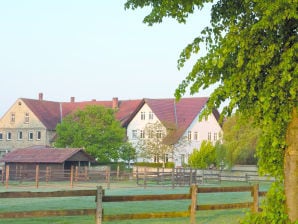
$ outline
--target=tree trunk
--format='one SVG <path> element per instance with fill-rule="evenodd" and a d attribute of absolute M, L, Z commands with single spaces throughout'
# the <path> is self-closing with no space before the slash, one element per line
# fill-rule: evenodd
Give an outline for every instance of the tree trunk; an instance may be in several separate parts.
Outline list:
<path fill-rule="evenodd" d="M 285 190 L 286 200 L 287 212 L 289 216 L 290 221 L 294 222 L 298 220 L 298 111 L 296 107 L 293 111 L 293 115 L 292 120 L 289 125 L 287 129 L 287 133 L 286 138 L 287 147 L 285 153 L 284 167 L 285 183 Z"/>

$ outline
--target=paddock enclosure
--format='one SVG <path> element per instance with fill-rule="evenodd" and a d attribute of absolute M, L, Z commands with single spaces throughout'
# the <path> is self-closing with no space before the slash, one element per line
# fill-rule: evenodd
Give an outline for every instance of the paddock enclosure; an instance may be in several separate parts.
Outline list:
<path fill-rule="evenodd" d="M 55 209 L 47 210 L 19 211 L 14 211 L 0 212 L 0 219 L 12 219 L 41 217 L 62 216 L 65 220 L 69 216 L 79 216 L 94 215 L 94 223 L 99 224 L 115 220 L 154 219 L 185 217 L 188 219 L 187 223 L 196 224 L 198 218 L 195 212 L 204 210 L 233 209 L 245 208 L 249 209 L 253 212 L 259 212 L 259 197 L 263 196 L 265 192 L 260 191 L 258 185 L 249 186 L 227 187 L 199 187 L 196 185 L 192 185 L 187 192 L 172 194 L 168 193 L 164 194 L 136 195 L 107 195 L 101 186 L 97 187 L 97 189 L 83 190 L 69 190 L 45 192 L 20 191 L 14 192 L 0 192 L 0 200 L 12 200 L 20 198 L 49 198 L 56 197 L 60 198 L 71 197 L 88 197 L 93 196 L 95 199 L 94 205 L 90 204 L 90 208 L 78 209 L 67 209 L 67 208 L 56 210 Z M 118 213 L 110 215 L 103 212 L 106 207 L 106 203 L 111 203 L 120 202 L 121 206 L 125 207 L 127 202 L 132 202 L 151 203 L 152 200 L 158 206 L 159 201 L 174 201 L 185 200 L 183 210 L 165 211 L 138 213 L 132 213 L 120 214 Z M 226 203 L 206 204 L 200 202 L 202 201 L 200 194 L 212 194 L 216 193 L 221 194 L 225 194 L 229 192 L 233 193 L 246 192 L 251 194 L 251 199 L 240 203 Z"/>

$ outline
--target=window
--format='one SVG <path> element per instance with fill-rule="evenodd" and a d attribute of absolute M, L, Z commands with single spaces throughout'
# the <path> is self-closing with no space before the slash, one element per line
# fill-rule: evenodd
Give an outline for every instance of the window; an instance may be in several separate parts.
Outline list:
<path fill-rule="evenodd" d="M 30 141 L 33 140 L 33 132 L 31 130 L 28 135 L 28 138 Z"/>
<path fill-rule="evenodd" d="M 211 132 L 208 132 L 208 140 L 211 141 Z"/>
<path fill-rule="evenodd" d="M 169 155 L 168 154 L 164 154 L 164 162 L 169 162 Z"/>
<path fill-rule="evenodd" d="M 149 112 L 149 120 L 153 120 L 153 112 Z"/>
<path fill-rule="evenodd" d="M 12 135 L 11 132 L 7 132 L 7 140 L 11 140 L 12 139 Z"/>
<path fill-rule="evenodd" d="M 158 155 L 154 155 L 154 163 L 158 163 L 159 161 L 159 155 L 157 154 Z"/>
<path fill-rule="evenodd" d="M 185 154 L 181 154 L 181 165 L 185 164 Z"/>
<path fill-rule="evenodd" d="M 194 140 L 198 140 L 198 132 L 194 132 Z"/>
<path fill-rule="evenodd" d="M 192 139 L 192 135 L 191 131 L 188 131 L 188 140 L 190 141 Z"/>
<path fill-rule="evenodd" d="M 15 121 L 15 113 L 11 113 L 11 122 L 14 123 Z"/>
<path fill-rule="evenodd" d="M 0 141 L 4 140 L 3 139 L 3 133 L 0 132 Z"/>
<path fill-rule="evenodd" d="M 23 135 L 22 131 L 19 131 L 18 134 L 18 140 L 22 140 L 23 139 Z"/>
<path fill-rule="evenodd" d="M 217 133 L 214 133 L 214 141 L 217 141 L 218 135 L 217 137 Z"/>
<path fill-rule="evenodd" d="M 157 138 L 162 138 L 162 131 L 161 130 L 157 130 L 156 134 Z"/>
<path fill-rule="evenodd" d="M 145 120 L 145 112 L 141 112 L 141 120 Z"/>
<path fill-rule="evenodd" d="M 23 122 L 28 123 L 29 123 L 29 113 L 27 111 L 25 114 L 25 121 Z"/>
<path fill-rule="evenodd" d="M 145 138 L 145 132 L 146 131 L 142 130 L 140 132 L 140 138 Z"/>
<path fill-rule="evenodd" d="M 148 134 L 148 138 L 153 138 L 153 131 L 151 129 Z"/>
<path fill-rule="evenodd" d="M 132 139 L 136 139 L 137 137 L 137 130 L 132 130 Z"/>
<path fill-rule="evenodd" d="M 41 140 L 41 131 L 37 131 L 37 140 Z"/>

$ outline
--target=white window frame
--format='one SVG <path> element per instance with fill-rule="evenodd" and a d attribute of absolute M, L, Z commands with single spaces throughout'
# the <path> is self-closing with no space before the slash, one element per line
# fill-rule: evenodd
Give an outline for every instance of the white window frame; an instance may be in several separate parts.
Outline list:
<path fill-rule="evenodd" d="M 145 120 L 146 118 L 146 113 L 145 112 L 141 112 L 141 120 Z"/>
<path fill-rule="evenodd" d="M 217 141 L 218 139 L 218 135 L 215 131 L 214 136 L 214 141 Z"/>
<path fill-rule="evenodd" d="M 198 132 L 196 132 L 198 131 L 194 132 L 194 140 L 196 140 L 197 142 L 198 138 Z"/>
<path fill-rule="evenodd" d="M 137 130 L 132 130 L 132 139 L 137 139 Z"/>
<path fill-rule="evenodd" d="M 188 141 L 190 141 L 192 140 L 192 132 L 190 131 L 188 131 L 188 137 L 187 135 Z"/>
<path fill-rule="evenodd" d="M 23 132 L 22 131 L 18 131 L 18 140 L 22 140 L 23 138 Z"/>
<path fill-rule="evenodd" d="M 33 141 L 34 137 L 34 135 L 33 131 L 29 131 L 28 135 L 28 139 L 29 141 Z"/>
<path fill-rule="evenodd" d="M 10 122 L 13 123 L 15 122 L 15 113 L 13 112 L 12 111 L 11 116 Z"/>
<path fill-rule="evenodd" d="M 3 134 L 4 133 L 0 132 L 0 141 L 4 140 L 3 139 Z"/>
<path fill-rule="evenodd" d="M 12 140 L 12 133 L 11 132 L 7 132 L 7 135 L 6 136 L 8 141 Z"/>
<path fill-rule="evenodd" d="M 150 111 L 149 114 L 149 120 L 153 120 L 153 116 L 154 118 L 153 113 L 153 112 Z"/>
<path fill-rule="evenodd" d="M 24 123 L 29 123 L 30 118 L 29 113 L 30 112 L 26 112 L 25 114 Z"/>
<path fill-rule="evenodd" d="M 140 130 L 140 138 L 144 139 L 145 137 L 145 130 Z"/>
<path fill-rule="evenodd" d="M 37 131 L 36 134 L 36 138 L 39 142 L 41 139 L 41 131 Z"/>
<path fill-rule="evenodd" d="M 212 133 L 210 132 L 208 132 L 208 140 L 211 141 L 212 139 Z"/>

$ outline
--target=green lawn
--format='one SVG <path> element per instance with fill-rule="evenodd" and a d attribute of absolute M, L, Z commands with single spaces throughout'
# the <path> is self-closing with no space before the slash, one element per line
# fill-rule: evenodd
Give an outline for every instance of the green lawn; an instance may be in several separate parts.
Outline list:
<path fill-rule="evenodd" d="M 13 211 L 47 210 L 68 209 L 95 208 L 95 197 L 68 197 L 64 198 L 43 198 L 21 199 L 0 199 L 0 212 Z M 147 213 L 151 212 L 174 211 L 182 211 L 187 210 L 191 200 L 178 200 L 176 201 L 156 201 L 134 202 L 116 202 L 103 204 L 105 214 Z M 105 195 L 124 195 L 167 194 L 189 193 L 189 187 L 178 187 L 174 189 L 162 187 L 149 187 L 145 189 L 142 187 L 137 187 L 133 183 L 130 188 L 128 185 L 119 185 L 120 187 L 111 185 L 111 189 L 105 189 Z M 196 215 L 197 223 L 223 223 L 236 224 L 241 217 L 243 217 L 248 210 L 239 209 L 236 210 L 199 211 Z M 1 219 L 0 224 L 8 223 L 23 224 L 42 224 L 46 223 L 65 224 L 94 224 L 96 219 L 92 216 L 78 216 L 76 217 L 57 217 L 17 219 Z M 243 193 L 237 193 L 223 193 L 199 194 L 198 199 L 199 204 L 208 204 L 240 202 L 253 201 L 249 192 Z M 177 218 L 173 219 L 166 219 L 134 220 L 116 221 L 104 222 L 111 224 L 136 224 L 142 222 L 142 224 L 163 224 L 169 223 L 174 224 L 189 223 L 189 218 Z M 222 182 L 220 186 L 232 186 L 247 185 L 247 183 L 226 182 Z M 26 187 L 25 191 L 54 190 L 56 188 L 28 189 Z M 9 191 L 22 190 L 21 188 L 9 189 L 0 186 L 0 191 Z M 260 190 L 267 190 L 270 184 L 260 184 Z M 69 189 L 67 186 L 61 186 L 61 189 L 55 190 Z M 220 185 L 211 185 L 209 186 L 218 186 Z"/>

